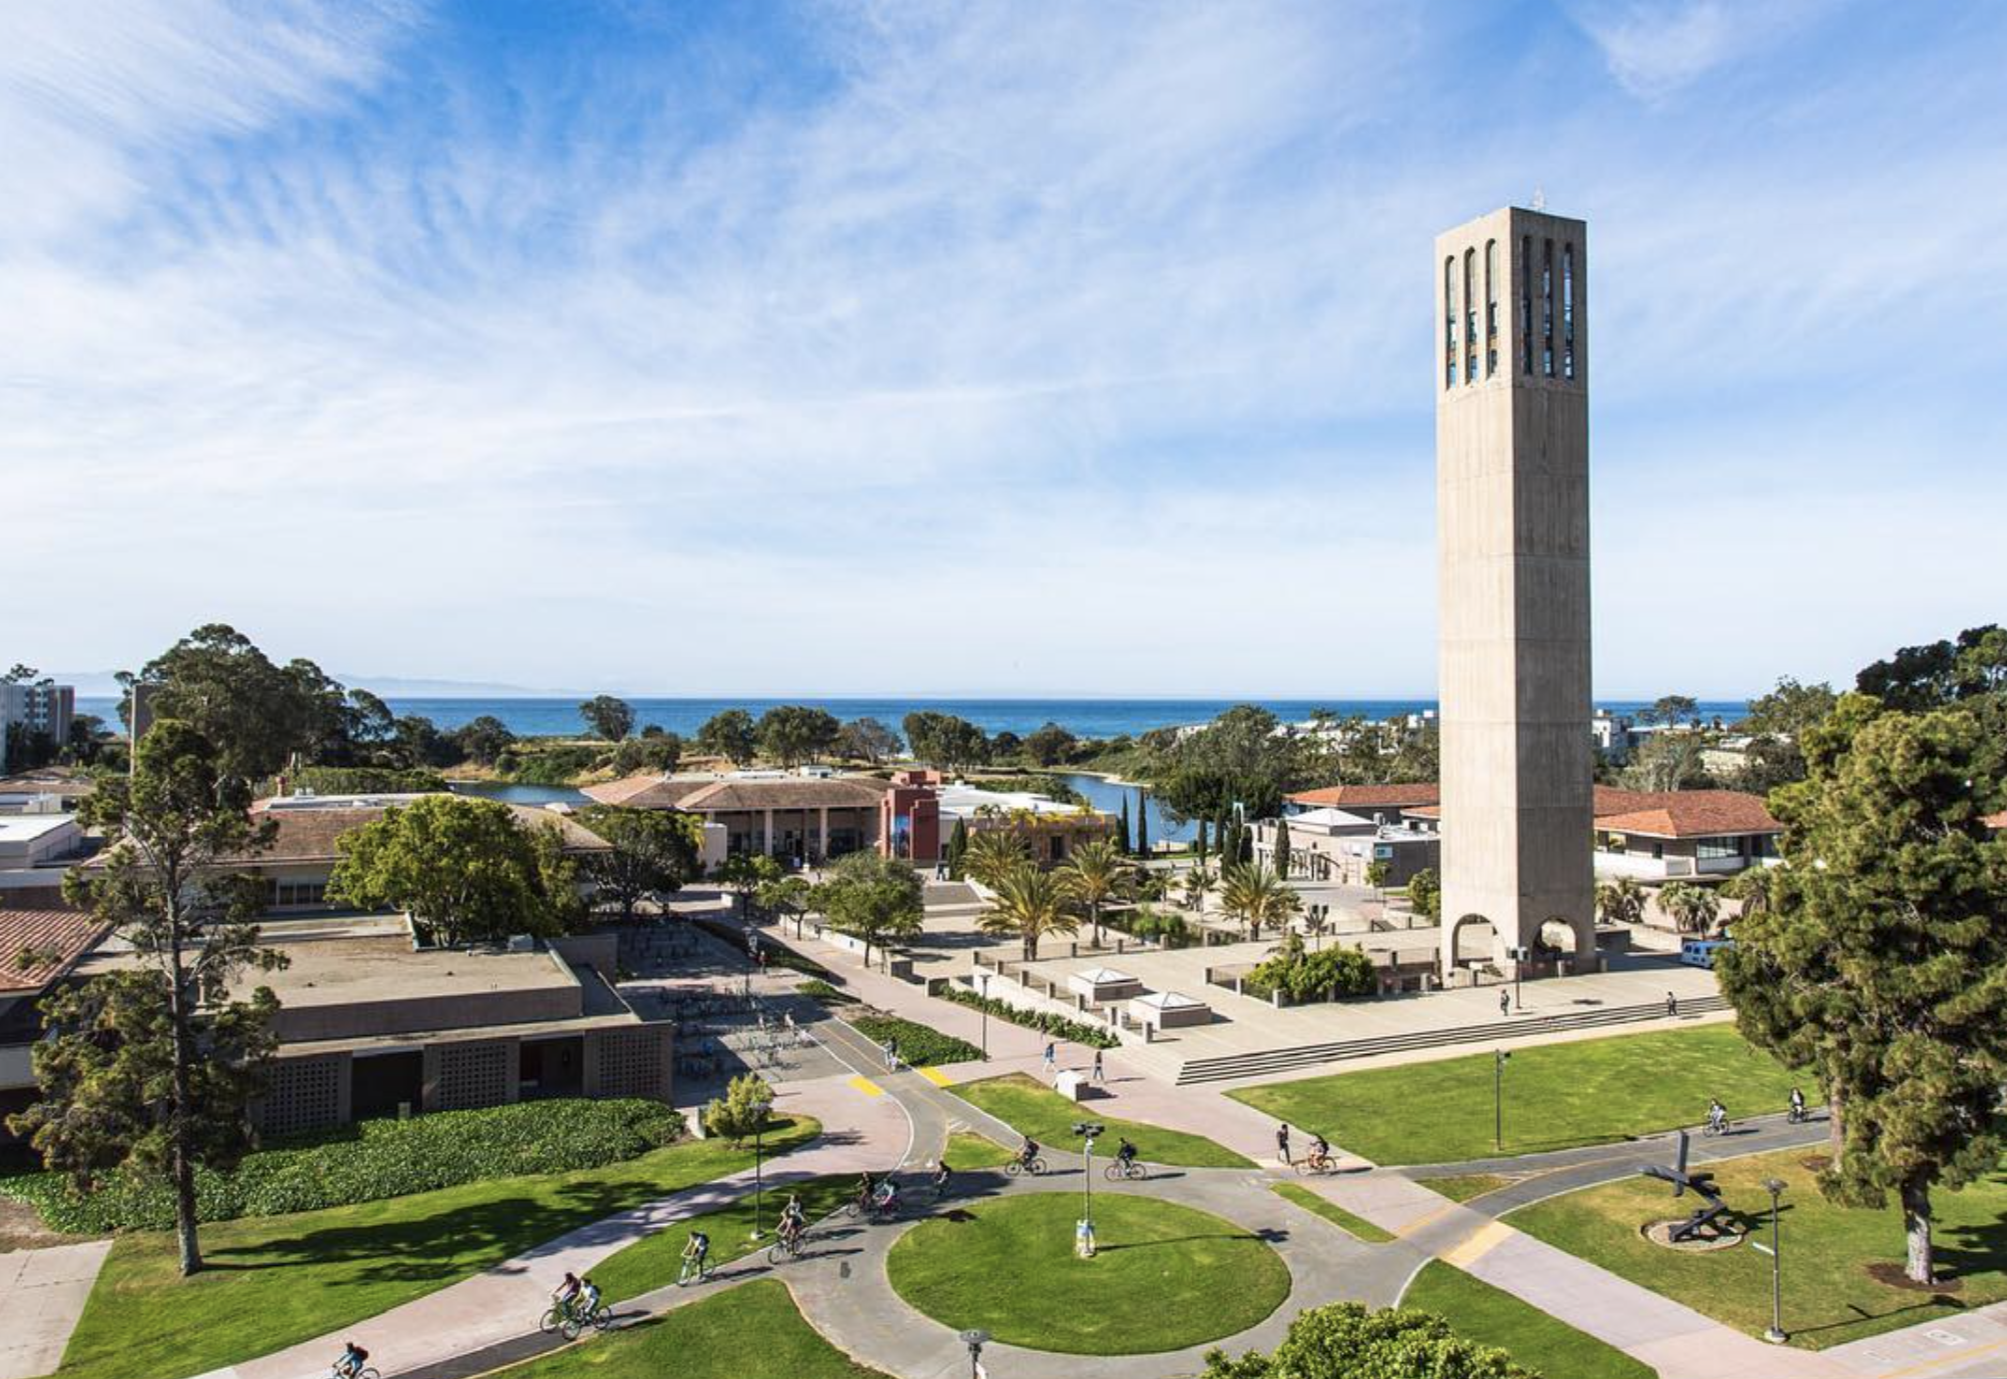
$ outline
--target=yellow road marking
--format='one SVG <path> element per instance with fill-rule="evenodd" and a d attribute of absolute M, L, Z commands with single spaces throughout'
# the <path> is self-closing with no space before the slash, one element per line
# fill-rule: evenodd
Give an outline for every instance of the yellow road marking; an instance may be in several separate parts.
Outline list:
<path fill-rule="evenodd" d="M 1926 1360 L 1899 1370 L 1883 1372 L 1882 1379 L 1901 1379 L 1905 1376 L 1920 1375 L 1948 1364 L 1967 1361 L 1976 1356 L 2007 1346 L 2007 1341 L 1997 1341 L 1973 1348 L 1951 1350 L 1943 1356 Z"/>
<path fill-rule="evenodd" d="M 1490 1221 L 1453 1249 L 1440 1256 L 1444 1261 L 1458 1268 L 1467 1268 L 1515 1233 L 1512 1228 L 1498 1221 Z"/>
<path fill-rule="evenodd" d="M 861 1075 L 855 1075 L 849 1079 L 849 1085 L 855 1089 L 870 1097 L 884 1096 L 884 1089 L 868 1078 Z"/>
<path fill-rule="evenodd" d="M 936 1068 L 930 1066 L 917 1069 L 922 1076 L 939 1087 L 946 1088 L 953 1085 L 952 1080 L 945 1074 Z"/>

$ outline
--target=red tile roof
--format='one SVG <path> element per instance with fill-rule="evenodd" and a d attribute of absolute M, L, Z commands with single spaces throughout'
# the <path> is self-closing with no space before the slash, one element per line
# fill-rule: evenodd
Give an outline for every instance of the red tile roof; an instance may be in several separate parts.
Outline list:
<path fill-rule="evenodd" d="M 890 787 L 888 782 L 868 777 L 770 777 L 678 778 L 644 774 L 585 788 L 585 793 L 596 802 L 637 808 L 676 809 L 702 813 L 827 808 L 876 808 Z"/>
<path fill-rule="evenodd" d="M 1602 830 L 1674 838 L 1770 833 L 1781 832 L 1781 826 L 1769 813 L 1761 796 L 1730 790 L 1701 790 L 1662 792 L 1639 792 L 1596 786 L 1594 810 L 1596 827 Z"/>
<path fill-rule="evenodd" d="M 1329 806 L 1343 809 L 1378 808 L 1407 808 L 1438 805 L 1440 798 L 1440 787 L 1432 782 L 1388 785 L 1342 785 L 1299 792 L 1286 796 L 1290 802 L 1310 806 Z"/>
<path fill-rule="evenodd" d="M 60 975 L 101 939 L 108 927 L 88 913 L 72 910 L 0 909 L 0 993 L 38 991 Z M 19 964 L 23 954 L 33 954 L 37 960 L 25 968 Z"/>

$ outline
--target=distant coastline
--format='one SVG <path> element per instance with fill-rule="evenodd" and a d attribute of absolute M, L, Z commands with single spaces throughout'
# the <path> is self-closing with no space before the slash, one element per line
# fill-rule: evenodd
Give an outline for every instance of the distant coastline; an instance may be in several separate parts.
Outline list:
<path fill-rule="evenodd" d="M 1007 731 L 1024 736 L 1051 721 L 1082 738 L 1107 739 L 1161 728 L 1204 723 L 1238 703 L 1256 703 L 1286 722 L 1305 722 L 1317 709 L 1378 720 L 1436 709 L 1434 699 L 1193 699 L 811 698 L 699 698 L 629 697 L 638 729 L 652 724 L 688 738 L 715 713 L 740 707 L 756 715 L 781 703 L 819 706 L 843 720 L 874 717 L 896 731 L 907 713 L 928 709 L 964 718 L 991 734 Z M 389 695 L 382 696 L 395 714 L 424 716 L 448 731 L 486 714 L 499 720 L 519 737 L 547 737 L 583 734 L 575 697 L 482 697 Z M 1744 700 L 1702 700 L 1697 707 L 1704 718 L 1733 721 L 1747 713 Z M 79 695 L 78 709 L 116 723 L 116 698 Z M 1600 700 L 1598 707 L 1625 714 L 1645 707 L 1646 700 Z"/>

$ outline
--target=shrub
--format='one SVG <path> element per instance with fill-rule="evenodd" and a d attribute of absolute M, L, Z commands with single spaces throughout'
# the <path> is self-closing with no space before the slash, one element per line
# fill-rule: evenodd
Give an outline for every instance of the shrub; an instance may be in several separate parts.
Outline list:
<path fill-rule="evenodd" d="M 775 1093 L 771 1086 L 755 1074 L 748 1073 L 731 1079 L 725 1099 L 711 1099 L 704 1113 L 704 1125 L 709 1134 L 727 1139 L 738 1147 L 767 1125 Z"/>
<path fill-rule="evenodd" d="M 1153 939 L 1172 949 L 1187 947 L 1193 940 L 1191 928 L 1184 915 L 1174 912 L 1161 912 L 1145 904 L 1127 913 L 1127 932 L 1140 939 Z"/>
<path fill-rule="evenodd" d="M 307 766 L 298 770 L 287 782 L 290 788 L 326 795 L 424 793 L 447 791 L 449 787 L 444 778 L 433 771 L 366 767 Z"/>
<path fill-rule="evenodd" d="M 198 1168 L 198 1212 L 202 1221 L 294 1213 L 367 1202 L 505 1176 L 580 1171 L 632 1159 L 682 1136 L 683 1117 L 657 1102 L 634 1099 L 593 1101 L 565 1099 L 425 1115 L 408 1120 L 370 1120 L 336 1131 L 284 1140 L 251 1154 L 228 1175 Z M 0 1194 L 33 1205 L 52 1230 L 80 1233 L 172 1228 L 175 1216 L 171 1187 L 164 1176 L 118 1171 L 108 1174 L 88 1196 L 75 1196 L 57 1173 L 32 1173 L 0 1181 Z"/>
<path fill-rule="evenodd" d="M 811 979 L 798 984 L 795 989 L 799 993 L 808 996 L 826 1006 L 853 1005 L 858 1003 L 856 998 L 840 990 L 828 982 L 820 979 Z"/>
<path fill-rule="evenodd" d="M 1243 981 L 1243 992 L 1265 998 L 1270 992 L 1279 991 L 1290 1000 L 1300 1002 L 1370 994 L 1377 990 L 1377 979 L 1370 957 L 1359 949 L 1334 946 L 1313 953 L 1305 950 L 1300 933 L 1291 930 L 1280 949 L 1256 967 Z"/>
<path fill-rule="evenodd" d="M 972 1009 L 984 1010 L 992 1016 L 1023 1027 L 1030 1028 L 1064 1041 L 1102 1049 L 1119 1047 L 1120 1041 L 1114 1034 L 1103 1028 L 1078 1022 L 1056 1014 L 1017 1007 L 993 997 L 984 997 L 961 988 L 950 987 L 939 993 L 941 998 Z"/>
<path fill-rule="evenodd" d="M 899 1058 L 911 1067 L 978 1061 L 984 1058 L 981 1050 L 967 1042 L 915 1022 L 884 1014 L 859 1014 L 848 1017 L 849 1023 L 862 1034 L 880 1044 L 889 1039 L 896 1040 Z"/>
<path fill-rule="evenodd" d="M 578 777 L 594 769 L 608 753 L 602 747 L 564 746 L 530 750 L 517 746 L 503 751 L 496 763 L 498 774 L 518 783 L 560 787 L 573 785 Z"/>

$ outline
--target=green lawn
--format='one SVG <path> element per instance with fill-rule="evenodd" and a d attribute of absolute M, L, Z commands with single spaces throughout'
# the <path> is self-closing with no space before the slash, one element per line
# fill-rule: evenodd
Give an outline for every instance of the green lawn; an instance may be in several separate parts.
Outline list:
<path fill-rule="evenodd" d="M 1070 1128 L 1076 1123 L 1087 1119 L 1106 1127 L 1098 1146 L 1112 1153 L 1119 1137 L 1126 1136 L 1137 1146 L 1139 1158 L 1146 1163 L 1188 1167 L 1253 1167 L 1249 1160 L 1204 1137 L 1100 1114 L 1095 1103 L 1075 1104 L 1022 1073 L 955 1085 L 953 1093 L 1052 1149 L 1077 1151 L 1080 1142 Z"/>
<path fill-rule="evenodd" d="M 1441 1195 L 1462 1203 L 1505 1186 L 1511 1180 L 1495 1174 L 1468 1174 L 1421 1178 L 1416 1181 Z"/>
<path fill-rule="evenodd" d="M 1794 1075 L 1746 1043 L 1731 1026 L 1719 1025 L 1540 1046 L 1513 1051 L 1504 1073 L 1504 1152 L 1518 1154 L 1617 1140 L 1703 1121 L 1710 1096 L 1719 1097 L 1736 1118 L 1785 1108 Z M 1333 1143 L 1382 1164 L 1419 1164 L 1460 1161 L 1494 1156 L 1494 1056 L 1489 1053 L 1246 1088 L 1229 1095 L 1302 1129 L 1321 1132 Z"/>
<path fill-rule="evenodd" d="M 857 1364 L 827 1342 L 803 1319 L 784 1284 L 763 1279 L 738 1286 L 673 1311 L 657 1321 L 589 1340 L 553 1355 L 499 1372 L 493 1379 L 655 1379 L 672 1374 L 678 1379 L 887 1379 L 880 1372 Z"/>
<path fill-rule="evenodd" d="M 591 1275 L 607 1299 L 618 1302 L 675 1282 L 681 1266 L 681 1255 L 692 1229 L 702 1228 L 711 1240 L 709 1259 L 719 1269 L 744 1256 L 767 1249 L 773 1242 L 773 1228 L 790 1195 L 798 1195 L 813 1234 L 819 1222 L 854 1197 L 858 1179 L 844 1175 L 817 1178 L 766 1193 L 760 1210 L 761 1240 L 752 1239 L 755 1205 L 750 1195 L 725 1207 L 659 1231 L 620 1250 L 592 1270 Z"/>
<path fill-rule="evenodd" d="M 1570 1326 L 1520 1299 L 1441 1261 L 1432 1261 L 1414 1278 L 1402 1300 L 1402 1306 L 1441 1315 L 1461 1336 L 1508 1351 L 1519 1364 L 1536 1371 L 1546 1379 L 1656 1379 L 1656 1371 L 1620 1350 Z"/>
<path fill-rule="evenodd" d="M 1068 1192 L 1021 1195 L 978 1203 L 920 1224 L 895 1243 L 886 1264 L 891 1285 L 910 1305 L 957 1331 L 981 1327 L 1001 1341 L 1040 1350 L 1094 1355 L 1157 1353 L 1237 1334 L 1271 1314 L 1287 1296 L 1291 1277 L 1279 1256 L 1258 1237 L 1222 1219 L 1162 1200 L 1124 1194 L 1097 1195 L 1093 1211 L 1101 1253 L 1087 1261 L 1072 1253 L 1080 1199 Z"/>
<path fill-rule="evenodd" d="M 958 1131 L 951 1133 L 942 1156 L 952 1170 L 962 1172 L 1002 1167 L 1015 1157 L 1012 1151 L 979 1134 Z"/>
<path fill-rule="evenodd" d="M 1294 1183 L 1278 1182 L 1271 1184 L 1271 1190 L 1297 1205 L 1318 1215 L 1360 1240 L 1369 1243 L 1385 1243 L 1395 1238 L 1391 1233 L 1307 1188 Z"/>
<path fill-rule="evenodd" d="M 1899 1214 L 1893 1205 L 1877 1210 L 1846 1210 L 1823 1201 L 1798 1149 L 1709 1165 L 1725 1198 L 1753 1225 L 1767 1222 L 1768 1198 L 1760 1183 L 1773 1174 L 1787 1184 L 1780 1216 L 1783 1250 L 1784 1324 L 1795 1345 L 1820 1348 L 1923 1322 L 2007 1298 L 2007 1172 L 1957 1192 L 1933 1193 L 1939 1270 L 1958 1281 L 1958 1293 L 1944 1296 L 1885 1285 L 1869 1275 L 1866 1266 L 1877 1261 L 1901 1267 L 1905 1242 Z M 1639 1229 L 1651 1221 L 1686 1216 L 1692 1198 L 1673 1201 L 1669 1185 L 1638 1177 L 1540 1202 L 1510 1214 L 1509 1224 L 1751 1334 L 1761 1334 L 1770 1322 L 1771 1260 L 1748 1244 L 1702 1254 L 1680 1254 L 1644 1240 Z M 1759 1239 L 1768 1244 L 1767 1223 Z"/>
<path fill-rule="evenodd" d="M 58 1372 L 65 1379 L 146 1379 L 199 1373 L 305 1341 L 429 1293 L 584 1224 L 746 1167 L 753 1154 L 718 1141 L 695 1141 L 665 1148 L 620 1164 L 578 1173 L 505 1178 L 399 1198 L 288 1216 L 248 1218 L 205 1226 L 201 1234 L 209 1269 L 189 1280 L 179 1278 L 172 1234 L 148 1233 L 122 1236 L 106 1260 Z M 768 1151 L 803 1144 L 821 1130 L 813 1120 L 800 1119 L 767 1136 Z"/>

